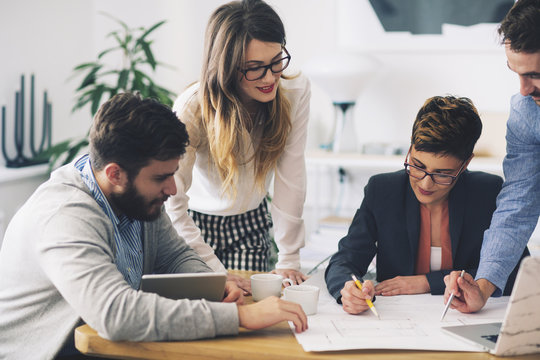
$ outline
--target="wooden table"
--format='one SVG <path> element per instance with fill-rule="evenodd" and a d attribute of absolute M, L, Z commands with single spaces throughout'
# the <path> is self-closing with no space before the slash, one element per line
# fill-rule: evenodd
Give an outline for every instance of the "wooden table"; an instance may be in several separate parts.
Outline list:
<path fill-rule="evenodd" d="M 237 359 L 241 360 L 264 359 L 272 360 L 307 359 L 373 359 L 377 360 L 402 359 L 455 359 L 463 360 L 500 359 L 487 353 L 463 352 L 408 351 L 394 350 L 360 350 L 325 352 L 305 352 L 296 340 L 287 322 L 283 322 L 274 326 L 260 330 L 252 331 L 241 328 L 238 336 L 224 337 L 193 341 L 161 342 L 114 342 L 101 338 L 96 331 L 86 325 L 78 327 L 75 331 L 75 343 L 78 350 L 87 355 L 102 357 L 128 359 Z M 540 353 L 534 355 L 513 357 L 510 359 L 540 359 Z M 247 277 L 251 272 L 237 272 Z M 252 297 L 248 297 L 246 302 L 250 302 Z"/>

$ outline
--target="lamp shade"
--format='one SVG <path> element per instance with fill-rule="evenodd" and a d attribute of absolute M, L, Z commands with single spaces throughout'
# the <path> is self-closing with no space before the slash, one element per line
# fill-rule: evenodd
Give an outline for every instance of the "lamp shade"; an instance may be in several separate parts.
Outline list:
<path fill-rule="evenodd" d="M 321 88 L 326 91 L 334 103 L 354 103 L 365 87 L 370 77 L 377 71 L 379 64 L 377 60 L 369 56 L 342 52 L 328 54 L 315 57 L 308 61 L 303 68 L 304 73 Z"/>

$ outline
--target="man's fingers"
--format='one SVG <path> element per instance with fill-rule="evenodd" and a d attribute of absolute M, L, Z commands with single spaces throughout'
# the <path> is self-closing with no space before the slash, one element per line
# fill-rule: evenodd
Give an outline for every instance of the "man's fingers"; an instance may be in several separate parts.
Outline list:
<path fill-rule="evenodd" d="M 302 332 L 305 330 L 304 326 L 305 326 L 300 319 L 296 314 L 291 314 L 291 319 L 288 319 L 288 321 L 292 321 L 295 327 L 295 331 L 298 333 Z"/>
<path fill-rule="evenodd" d="M 473 276 L 470 274 L 465 272 L 463 278 L 464 279 L 470 283 L 472 283 L 474 280 Z"/>
<path fill-rule="evenodd" d="M 232 293 L 228 293 L 222 301 L 225 302 L 235 302 L 236 300 L 240 300 L 236 295 Z M 241 302 L 236 302 L 240 305 L 241 304 L 243 304 L 243 298 Z"/>
<path fill-rule="evenodd" d="M 461 290 L 459 282 L 458 284 L 458 279 L 460 279 L 461 271 L 452 271 L 450 274 L 445 276 L 444 279 L 445 285 L 446 283 L 446 288 L 444 298 L 444 302 L 446 303 L 450 294 L 450 293 L 454 293 L 455 296 L 461 296 Z M 464 277 L 465 276 L 472 278 L 469 273 L 465 273 Z"/>
<path fill-rule="evenodd" d="M 465 292 L 469 292 L 474 290 L 475 286 L 473 285 L 474 281 L 473 277 L 469 274 L 465 274 L 463 278 L 458 278 L 457 281 L 459 287 Z"/>
<path fill-rule="evenodd" d="M 294 323 L 296 332 L 306 331 L 308 322 L 306 315 L 299 304 L 294 303 L 287 301 L 280 301 L 279 305 L 281 310 L 283 310 L 286 314 L 287 319 L 285 319 Z"/>
<path fill-rule="evenodd" d="M 458 297 L 454 297 L 450 306 L 450 308 L 459 310 L 464 308 L 467 307 L 467 304 L 459 298 Z M 461 312 L 463 312 L 462 310 Z"/>
<path fill-rule="evenodd" d="M 308 322 L 307 317 L 303 312 L 299 314 L 297 313 L 291 313 L 292 320 L 295 326 L 295 330 L 300 333 L 301 332 L 305 331 L 308 327 Z"/>

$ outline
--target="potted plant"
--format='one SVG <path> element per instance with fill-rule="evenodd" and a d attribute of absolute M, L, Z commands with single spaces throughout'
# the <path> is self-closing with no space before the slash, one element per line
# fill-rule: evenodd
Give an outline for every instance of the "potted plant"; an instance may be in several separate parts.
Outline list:
<path fill-rule="evenodd" d="M 165 65 L 156 60 L 151 49 L 152 41 L 148 39 L 149 35 L 165 23 L 165 19 L 156 23 L 148 28 L 141 27 L 133 28 L 128 27 L 124 22 L 107 14 L 103 14 L 119 24 L 120 28 L 109 33 L 106 37 L 112 37 L 116 42 L 114 46 L 100 52 L 95 61 L 79 64 L 73 70 L 74 76 L 84 75 L 80 84 L 76 91 L 76 102 L 72 109 L 74 113 L 89 104 L 92 117 L 94 116 L 102 102 L 118 93 L 125 92 L 139 92 L 142 97 L 152 97 L 171 107 L 175 96 L 173 92 L 158 85 L 154 82 L 151 75 L 157 67 Z M 70 139 L 59 143 L 50 148 L 44 155 L 50 159 L 51 169 L 57 163 L 65 164 L 71 162 L 83 148 L 88 145 L 88 133 L 85 137 L 78 139 Z M 111 68 L 103 61 L 107 56 L 122 56 L 122 68 Z"/>

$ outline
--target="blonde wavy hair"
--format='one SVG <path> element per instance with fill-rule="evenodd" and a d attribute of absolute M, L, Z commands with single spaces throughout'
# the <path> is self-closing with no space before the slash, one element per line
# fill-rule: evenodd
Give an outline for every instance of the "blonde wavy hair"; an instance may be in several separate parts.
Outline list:
<path fill-rule="evenodd" d="M 266 177 L 269 171 L 275 168 L 278 160 L 283 151 L 291 129 L 290 104 L 285 95 L 282 87 L 278 87 L 275 99 L 262 105 L 255 119 L 262 115 L 265 119 L 260 140 L 252 158 L 248 159 L 242 158 L 247 149 L 242 148 L 243 135 L 253 129 L 254 121 L 240 100 L 238 88 L 240 74 L 237 69 L 245 63 L 246 48 L 252 39 L 269 42 L 276 42 L 285 45 L 285 35 L 283 23 L 273 9 L 263 1 L 257 0 L 233 1 L 216 9 L 210 18 L 206 31 L 200 87 L 198 93 L 201 110 L 203 127 L 208 139 L 209 153 L 222 181 L 222 193 L 236 199 L 239 173 L 239 166 L 245 162 L 254 161 L 254 173 L 256 186 L 264 191 Z"/>

